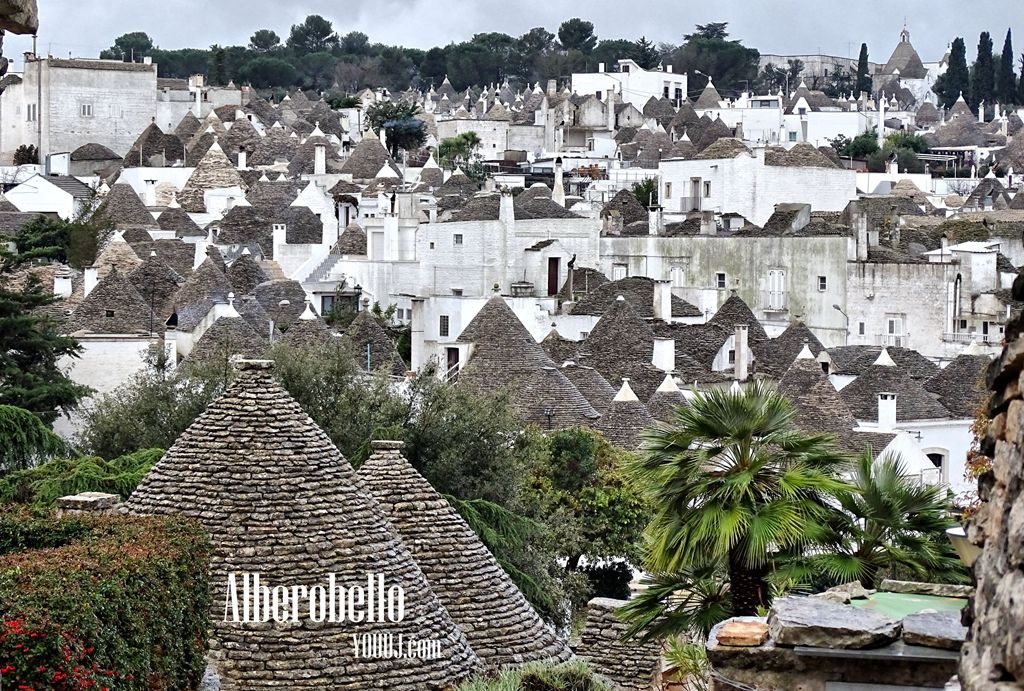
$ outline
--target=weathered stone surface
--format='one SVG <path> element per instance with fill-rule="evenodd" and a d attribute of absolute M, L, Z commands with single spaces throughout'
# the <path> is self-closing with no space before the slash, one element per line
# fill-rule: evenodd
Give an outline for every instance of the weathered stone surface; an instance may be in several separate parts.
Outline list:
<path fill-rule="evenodd" d="M 959 613 L 949 612 L 939 613 L 919 613 L 909 615 L 903 619 L 903 640 L 909 644 L 953 650 L 959 650 L 965 640 L 967 629 L 961 623 Z"/>
<path fill-rule="evenodd" d="M 87 511 L 106 511 L 114 508 L 120 501 L 120 497 L 115 494 L 96 492 L 84 492 L 79 494 L 58 498 L 56 506 L 58 510 L 78 512 Z"/>
<path fill-rule="evenodd" d="M 722 645 L 743 647 L 760 646 L 768 639 L 768 625 L 761 621 L 746 621 L 733 619 L 726 622 L 724 626 L 718 631 L 717 637 L 718 643 Z"/>
<path fill-rule="evenodd" d="M 972 586 L 954 584 L 928 583 L 883 579 L 879 591 L 907 594 L 930 595 L 957 598 L 966 598 L 973 594 L 974 590 Z"/>
<path fill-rule="evenodd" d="M 869 597 L 875 591 L 866 589 L 857 581 L 852 582 L 835 586 L 823 592 L 810 596 L 812 597 L 842 604 L 848 603 L 853 599 L 861 599 Z"/>
<path fill-rule="evenodd" d="M 964 613 L 963 623 L 971 628 L 961 652 L 959 678 L 963 691 L 1024 691 L 1024 541 L 1024 441 L 1020 438 L 1024 425 L 1024 405 L 1021 400 L 1021 377 L 1024 372 L 1024 337 L 1012 336 L 1000 357 L 990 365 L 987 382 L 993 394 L 989 413 L 996 421 L 990 426 L 981 450 L 991 456 L 993 469 L 979 477 L 979 495 L 983 502 L 967 529 L 969 538 L 984 550 L 973 565 L 976 591 Z M 1022 323 L 1020 318 L 1007 325 L 1006 334 L 1020 334 Z"/>
<path fill-rule="evenodd" d="M 585 627 L 575 648 L 576 654 L 585 660 L 597 673 L 613 682 L 615 688 L 624 691 L 648 691 L 660 675 L 661 659 L 660 648 L 657 643 L 643 644 L 633 641 L 623 641 L 622 637 L 628 626 L 616 616 L 616 610 L 625 605 L 626 601 L 604 598 L 595 598 L 588 603 Z"/>
<path fill-rule="evenodd" d="M 768 624 L 772 638 L 777 644 L 782 645 L 859 649 L 880 646 L 896 640 L 900 633 L 900 622 L 891 620 L 869 611 L 818 599 L 795 597 L 785 597 L 775 601 L 768 619 Z"/>
<path fill-rule="evenodd" d="M 39 26 L 37 0 L 0 0 L 0 30 L 18 34 L 35 34 Z"/>

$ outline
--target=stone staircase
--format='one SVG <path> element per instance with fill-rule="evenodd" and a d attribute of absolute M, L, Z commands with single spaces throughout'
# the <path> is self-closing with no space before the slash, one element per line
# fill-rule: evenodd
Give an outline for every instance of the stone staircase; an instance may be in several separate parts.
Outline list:
<path fill-rule="evenodd" d="M 267 276 L 269 280 L 283 280 L 287 278 L 280 266 L 275 260 L 269 259 L 262 259 L 259 263 L 264 272 Z"/>
<path fill-rule="evenodd" d="M 314 268 L 306 278 L 306 282 L 320 282 L 329 280 L 330 273 L 333 268 L 341 258 L 341 254 L 332 250 L 316 268 Z"/>

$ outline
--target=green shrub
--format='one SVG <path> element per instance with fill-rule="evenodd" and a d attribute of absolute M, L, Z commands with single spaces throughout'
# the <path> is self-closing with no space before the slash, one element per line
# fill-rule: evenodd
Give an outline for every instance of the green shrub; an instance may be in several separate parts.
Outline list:
<path fill-rule="evenodd" d="M 207 572 L 210 542 L 198 524 L 173 518 L 113 516 L 79 516 L 57 519 L 51 514 L 22 507 L 0 511 L 0 670 L 5 688 L 50 689 L 97 689 L 155 691 L 195 688 L 204 672 L 210 603 Z"/>
<path fill-rule="evenodd" d="M 107 461 L 97 456 L 53 460 L 31 468 L 14 472 L 0 478 L 0 503 L 15 503 L 30 504 L 40 507 L 51 507 L 58 498 L 83 492 L 93 491 L 117 494 L 126 499 L 150 469 L 163 455 L 163 449 L 145 449 Z"/>
<path fill-rule="evenodd" d="M 583 661 L 562 664 L 540 663 L 531 663 L 517 669 L 500 671 L 496 676 L 482 677 L 475 677 L 459 687 L 457 691 L 612 691 L 607 683 L 596 676 Z"/>

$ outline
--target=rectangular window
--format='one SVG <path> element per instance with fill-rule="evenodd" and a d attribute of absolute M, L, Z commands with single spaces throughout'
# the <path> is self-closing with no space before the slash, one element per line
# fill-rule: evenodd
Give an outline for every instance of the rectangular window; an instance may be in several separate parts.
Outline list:
<path fill-rule="evenodd" d="M 964 330 L 968 328 L 967 320 L 960 320 L 960 329 Z"/>
<path fill-rule="evenodd" d="M 670 268 L 669 279 L 671 282 L 672 287 L 681 288 L 685 286 L 685 268 L 681 265 L 675 265 Z"/>
<path fill-rule="evenodd" d="M 35 122 L 37 119 L 37 104 L 28 104 L 26 107 L 26 117 L 27 121 L 31 122 Z"/>
<path fill-rule="evenodd" d="M 719 272 L 715 274 L 715 287 L 719 289 L 726 289 L 726 274 L 723 272 Z"/>
<path fill-rule="evenodd" d="M 459 246 L 463 245 L 463 234 L 453 234 L 453 243 L 455 246 Z"/>
<path fill-rule="evenodd" d="M 865 331 L 866 327 L 865 322 L 861 321 L 862 322 L 858 322 L 858 334 L 862 336 L 865 335 Z"/>
<path fill-rule="evenodd" d="M 612 280 L 620 280 L 627 277 L 628 273 L 628 268 L 626 264 L 613 264 L 612 270 Z"/>
<path fill-rule="evenodd" d="M 703 195 L 706 199 L 711 196 L 711 181 L 703 181 Z"/>
<path fill-rule="evenodd" d="M 803 116 L 806 115 L 806 108 L 802 107 L 801 106 L 798 110 L 799 115 Z"/>
<path fill-rule="evenodd" d="M 890 336 L 900 336 L 904 335 L 904 331 L 905 315 L 901 314 L 886 314 L 886 334 Z"/>
<path fill-rule="evenodd" d="M 683 93 L 682 88 L 677 87 L 674 91 L 675 95 L 675 101 L 678 103 L 682 101 L 683 97 Z"/>
<path fill-rule="evenodd" d="M 728 352 L 728 362 L 730 365 L 734 365 L 736 361 L 736 353 L 735 349 L 730 349 Z"/>
<path fill-rule="evenodd" d="M 453 288 L 452 291 L 452 295 L 455 296 L 462 296 L 463 294 L 463 289 L 459 289 Z"/>
<path fill-rule="evenodd" d="M 797 140 L 797 133 L 794 131 L 792 131 L 788 133 L 788 141 L 791 142 L 796 142 Z"/>
<path fill-rule="evenodd" d="M 440 315 L 439 320 L 439 335 L 442 337 L 449 337 L 449 315 Z"/>
<path fill-rule="evenodd" d="M 111 310 L 107 309 L 109 310 L 105 310 L 105 317 L 108 318 L 112 318 L 116 315 L 115 314 L 114 310 Z"/>
<path fill-rule="evenodd" d="M 335 299 L 335 295 L 322 295 L 321 298 L 321 315 L 329 313 L 333 310 Z"/>
<path fill-rule="evenodd" d="M 117 104 L 113 104 L 110 108 L 110 114 L 113 119 L 119 119 L 124 117 L 124 112 L 122 106 Z"/>
<path fill-rule="evenodd" d="M 93 117 L 93 105 L 90 103 L 81 103 L 80 106 L 80 113 L 81 117 Z"/>
<path fill-rule="evenodd" d="M 663 97 L 667 99 L 669 98 L 669 93 L 670 87 L 666 84 L 663 88 Z"/>
<path fill-rule="evenodd" d="M 589 337 L 590 333 L 589 331 L 581 331 L 580 334 L 580 340 L 585 340 Z"/>
<path fill-rule="evenodd" d="M 672 196 L 672 182 L 666 182 L 665 187 L 664 198 L 669 200 Z"/>
<path fill-rule="evenodd" d="M 818 292 L 825 292 L 827 289 L 827 276 L 818 276 L 817 279 Z"/>
<path fill-rule="evenodd" d="M 435 244 L 434 242 L 430 242 L 429 245 L 429 249 L 433 250 L 434 248 L 435 250 Z"/>

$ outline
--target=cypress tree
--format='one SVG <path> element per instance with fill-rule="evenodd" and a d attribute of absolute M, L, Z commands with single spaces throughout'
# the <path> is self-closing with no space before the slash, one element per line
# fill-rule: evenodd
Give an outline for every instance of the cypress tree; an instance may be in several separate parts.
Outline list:
<path fill-rule="evenodd" d="M 939 104 L 946 109 L 951 108 L 962 92 L 965 99 L 969 97 L 969 85 L 970 79 L 966 59 L 966 49 L 964 40 L 958 36 L 952 43 L 947 71 L 937 80 L 933 89 L 939 97 Z"/>
<path fill-rule="evenodd" d="M 1020 59 L 1021 71 L 1017 94 L 1016 103 L 1024 105 L 1024 54 L 1023 52 Z"/>
<path fill-rule="evenodd" d="M 993 43 L 990 35 L 987 31 L 981 33 L 979 38 L 977 58 L 974 64 L 971 79 L 969 102 L 973 109 L 977 109 L 978 105 L 983 101 L 986 106 L 993 104 L 995 87 L 995 73 L 993 55 Z"/>
<path fill-rule="evenodd" d="M 1008 29 L 1006 35 L 997 74 L 996 93 L 999 101 L 1004 104 L 1012 104 L 1017 103 L 1017 82 L 1014 70 L 1014 59 L 1012 45 L 1011 30 Z"/>
<path fill-rule="evenodd" d="M 62 358 L 78 356 L 81 348 L 75 339 L 61 334 L 57 323 L 40 309 L 57 301 L 51 290 L 46 287 L 34 276 L 15 284 L 13 276 L 27 258 L 44 258 L 49 250 L 54 254 L 60 251 L 58 247 L 48 248 L 38 247 L 20 254 L 12 254 L 0 248 L 0 405 L 15 406 L 31 412 L 47 424 L 52 424 L 61 412 L 69 412 L 91 390 L 75 383 L 64 374 L 61 365 Z"/>
<path fill-rule="evenodd" d="M 856 81 L 856 90 L 858 95 L 863 92 L 872 93 L 873 88 L 872 79 L 869 72 L 868 55 L 868 51 L 866 43 L 862 43 L 859 56 L 858 63 Z"/>

